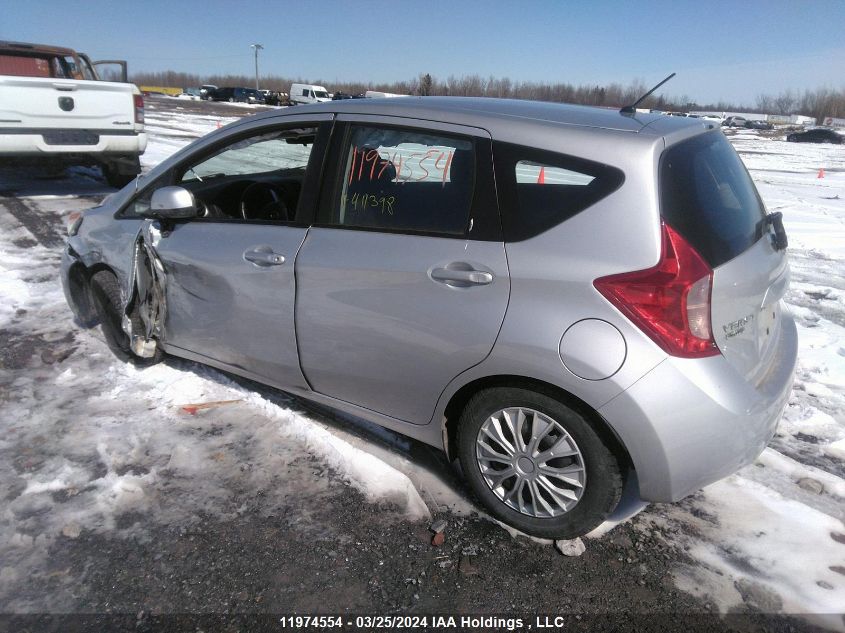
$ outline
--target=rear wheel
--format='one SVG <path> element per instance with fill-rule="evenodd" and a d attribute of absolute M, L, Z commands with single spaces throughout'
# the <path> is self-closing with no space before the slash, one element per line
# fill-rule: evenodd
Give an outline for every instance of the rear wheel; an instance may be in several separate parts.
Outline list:
<path fill-rule="evenodd" d="M 127 158 L 117 159 L 110 162 L 103 163 L 101 169 L 104 176 L 109 185 L 118 189 L 122 188 L 134 180 L 137 175 L 141 172 L 139 157 L 129 157 Z"/>
<path fill-rule="evenodd" d="M 131 351 L 129 337 L 122 327 L 122 318 L 123 312 L 121 295 L 118 280 L 113 273 L 104 270 L 96 273 L 90 279 L 90 286 L 93 303 L 99 319 L 105 340 L 109 348 L 120 360 L 140 366 L 154 365 L 163 359 L 163 353 L 158 345 L 153 357 L 147 358 L 141 358 Z M 136 310 L 129 317 L 140 326 L 140 319 L 137 315 Z"/>
<path fill-rule="evenodd" d="M 603 522 L 619 502 L 623 484 L 618 460 L 584 417 L 558 400 L 544 394 L 519 388 L 495 388 L 481 391 L 471 398 L 461 417 L 458 433 L 459 456 L 463 470 L 473 491 L 490 512 L 498 519 L 530 535 L 547 538 L 569 539 L 586 534 Z"/>

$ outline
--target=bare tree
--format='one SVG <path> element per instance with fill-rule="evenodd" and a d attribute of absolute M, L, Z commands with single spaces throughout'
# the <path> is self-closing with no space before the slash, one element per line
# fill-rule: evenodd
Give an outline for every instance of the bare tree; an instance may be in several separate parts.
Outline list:
<path fill-rule="evenodd" d="M 776 109 L 778 114 L 786 115 L 787 114 L 792 114 L 797 104 L 797 99 L 791 90 L 787 90 L 773 99 L 773 104 Z"/>
<path fill-rule="evenodd" d="M 575 85 L 567 83 L 529 82 L 514 81 L 507 77 L 500 78 L 494 77 L 483 78 L 478 75 L 450 76 L 443 82 L 428 73 L 422 73 L 411 80 L 381 83 L 346 81 L 326 82 L 320 79 L 295 77 L 269 76 L 262 79 L 263 86 L 272 90 L 287 91 L 292 83 L 313 83 L 330 86 L 332 90 L 358 94 L 370 89 L 401 94 L 479 96 L 540 100 L 611 107 L 620 107 L 635 102 L 648 88 L 642 80 L 636 80 L 627 85 L 612 83 L 608 85 Z M 761 94 L 756 97 L 756 109 L 760 113 L 790 114 L 796 112 L 822 120 L 826 117 L 845 118 L 845 89 L 821 88 L 801 94 L 788 90 L 777 96 Z M 253 79 L 245 75 L 207 75 L 169 71 L 135 73 L 131 79 L 137 84 L 145 86 L 180 87 L 198 86 L 207 83 L 223 86 L 248 86 Z M 658 93 L 646 100 L 641 106 L 672 110 L 746 111 L 755 109 L 751 106 L 724 102 L 699 104 L 684 95 L 673 97 Z"/>
<path fill-rule="evenodd" d="M 433 81 L 432 76 L 428 73 L 424 73 L 426 74 L 420 76 L 419 83 L 419 94 L 422 96 L 428 96 L 432 94 Z"/>

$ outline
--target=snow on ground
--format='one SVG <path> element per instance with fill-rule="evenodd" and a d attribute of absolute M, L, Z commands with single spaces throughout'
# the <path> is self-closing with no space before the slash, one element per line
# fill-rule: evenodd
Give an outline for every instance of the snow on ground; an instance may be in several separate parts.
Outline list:
<path fill-rule="evenodd" d="M 189 143 L 217 129 L 237 120 L 239 117 L 184 112 L 184 109 L 177 105 L 173 110 L 163 110 L 159 107 L 146 109 L 145 116 L 145 125 L 149 140 L 147 149 L 141 158 L 142 168 L 148 169 L 153 167 Z"/>
<path fill-rule="evenodd" d="M 0 214 L 0 329 L 27 333 L 5 352 L 6 367 L 0 370 L 0 386 L 11 395 L 0 404 L 8 430 L 0 439 L 0 470 L 0 497 L 7 501 L 0 512 L 0 598 L 8 610 L 26 610 L 30 605 L 13 602 L 15 579 L 40 569 L 52 540 L 86 530 L 144 539 L 139 514 L 163 523 L 200 521 L 203 515 L 237 516 L 259 494 L 272 512 L 272 500 L 290 494 L 322 495 L 330 472 L 399 516 L 422 518 L 439 509 L 466 512 L 474 509 L 462 491 L 416 453 L 412 442 L 360 420 L 342 426 L 311 416 L 284 394 L 246 387 L 211 369 L 176 360 L 143 371 L 113 360 L 98 330 L 84 331 L 73 326 L 56 277 L 58 253 L 39 244 L 8 214 Z M 791 144 L 746 131 L 731 137 L 754 178 L 769 209 L 783 211 L 790 242 L 792 285 L 786 299 L 800 329 L 800 358 L 795 388 L 775 439 L 755 464 L 679 503 L 648 508 L 633 521 L 638 530 L 657 528 L 691 557 L 675 574 L 678 587 L 709 599 L 725 613 L 745 603 L 765 611 L 805 614 L 833 627 L 843 628 L 842 618 L 811 615 L 842 613 L 845 596 L 845 199 L 845 154 L 840 146 Z M 236 119 L 186 110 L 177 105 L 146 110 L 150 144 L 141 162 L 146 170 L 196 138 Z M 106 191 L 94 170 L 74 169 L 63 179 L 41 179 L 23 183 L 26 205 L 55 220 L 56 231 L 66 212 L 88 206 Z M 180 405 L 223 400 L 237 401 L 190 415 Z M 28 345 L 36 350 L 35 358 L 15 363 L 16 353 Z M 68 186 L 82 197 L 67 197 Z"/>
<path fill-rule="evenodd" d="M 115 360 L 98 330 L 81 330 L 73 324 L 58 278 L 59 249 L 39 245 L 11 213 L 0 213 L 0 330 L 3 342 L 0 369 L 0 406 L 4 430 L 0 437 L 0 598 L 4 611 L 22 612 L 69 608 L 60 599 L 53 605 L 23 603 L 14 591 L 20 578 L 44 572 L 48 549 L 57 537 L 75 538 L 82 530 L 144 540 L 144 522 L 189 526 L 207 516 L 226 518 L 245 512 L 258 495 L 269 513 L 288 496 L 305 495 L 319 499 L 334 479 L 357 488 L 369 502 L 383 504 L 386 517 L 428 519 L 432 510 L 464 503 L 461 495 L 424 468 L 410 478 L 392 463 L 413 472 L 405 440 L 367 425 L 345 428 L 308 415 L 292 399 L 272 391 L 260 392 L 236 383 L 218 371 L 176 360 L 143 370 Z M 98 181 L 96 170 L 74 169 L 51 181 L 16 179 L 14 185 L 25 190 L 19 198 L 39 217 L 49 218 L 37 233 L 57 238 L 63 229 L 63 217 L 72 210 L 88 208 L 109 190 Z M 187 130 L 190 134 L 152 133 L 151 156 L 165 157 L 197 136 L 216 127 L 216 118 L 172 115 L 150 116 L 152 126 Z M 234 402 L 191 414 L 184 411 L 182 405 L 230 400 Z M 62 190 L 79 190 L 81 197 L 56 195 Z"/>
<path fill-rule="evenodd" d="M 658 507 L 641 514 L 643 530 L 654 524 L 682 526 L 674 538 L 695 562 L 677 571 L 676 580 L 681 588 L 714 601 L 725 612 L 744 602 L 758 605 L 762 610 L 804 614 L 810 619 L 843 630 L 842 615 L 845 604 L 845 355 L 845 152 L 841 146 L 787 143 L 747 132 L 731 137 L 770 211 L 782 211 L 790 243 L 791 285 L 786 301 L 799 329 L 799 362 L 794 390 L 776 436 L 756 463 L 679 504 Z"/>

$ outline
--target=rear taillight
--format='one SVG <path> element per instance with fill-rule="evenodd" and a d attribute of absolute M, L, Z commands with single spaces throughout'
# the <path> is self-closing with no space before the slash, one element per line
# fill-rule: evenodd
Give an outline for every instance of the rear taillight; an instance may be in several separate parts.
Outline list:
<path fill-rule="evenodd" d="M 719 354 L 711 331 L 710 314 L 712 271 L 697 252 L 672 228 L 663 223 L 661 257 L 656 266 L 650 269 L 607 276 L 593 281 L 596 289 L 670 355 L 686 358 L 700 358 Z"/>
<path fill-rule="evenodd" d="M 143 96 L 140 94 L 134 94 L 134 101 L 135 123 L 140 124 L 144 124 L 144 105 Z"/>

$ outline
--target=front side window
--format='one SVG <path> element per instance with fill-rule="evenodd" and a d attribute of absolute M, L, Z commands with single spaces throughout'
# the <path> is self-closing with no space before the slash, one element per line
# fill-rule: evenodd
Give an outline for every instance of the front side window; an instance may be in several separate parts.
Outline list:
<path fill-rule="evenodd" d="M 198 217 L 215 220 L 294 221 L 317 133 L 317 127 L 298 127 L 282 129 L 265 130 L 235 141 L 193 163 L 189 162 L 178 170 L 176 182 L 193 193 L 199 210 Z"/>
<path fill-rule="evenodd" d="M 475 152 L 472 140 L 405 129 L 356 126 L 352 128 L 345 146 L 342 181 L 333 209 L 332 224 L 395 231 L 426 232 L 460 236 L 466 232 L 473 193 L 475 172 Z"/>
<path fill-rule="evenodd" d="M 200 181 L 223 177 L 264 174 L 271 172 L 285 170 L 301 170 L 303 174 L 307 165 L 316 132 L 315 128 L 301 128 L 288 130 L 267 132 L 238 141 L 222 149 L 188 168 L 182 175 L 181 182 Z"/>

